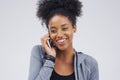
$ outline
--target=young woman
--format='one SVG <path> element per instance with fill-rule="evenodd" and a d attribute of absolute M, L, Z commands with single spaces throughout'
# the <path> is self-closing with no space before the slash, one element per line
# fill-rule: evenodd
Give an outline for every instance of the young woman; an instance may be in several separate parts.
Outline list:
<path fill-rule="evenodd" d="M 81 52 L 77 52 L 73 47 L 72 43 L 73 37 L 73 35 L 76 31 L 76 17 L 80 16 L 81 14 L 82 3 L 78 0 L 40 0 L 39 3 L 37 14 L 38 17 L 45 23 L 47 28 L 48 28 L 48 33 L 41 38 L 41 41 L 42 45 L 38 45 L 33 48 L 32 51 L 30 64 L 29 79 L 30 80 L 99 80 L 98 70 L 98 66 L 96 60 L 90 56 L 87 55 Z M 53 41 L 52 42 L 52 45 L 50 45 L 49 40 Z"/>

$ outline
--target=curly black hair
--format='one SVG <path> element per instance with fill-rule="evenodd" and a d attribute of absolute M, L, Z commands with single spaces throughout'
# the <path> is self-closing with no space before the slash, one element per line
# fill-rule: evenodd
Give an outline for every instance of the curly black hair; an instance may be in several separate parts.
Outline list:
<path fill-rule="evenodd" d="M 37 13 L 37 17 L 42 20 L 42 24 L 45 23 L 48 29 L 48 23 L 51 17 L 52 17 L 56 14 L 60 14 L 68 17 L 68 18 L 72 23 L 72 25 L 75 25 L 76 23 L 76 17 L 81 16 L 82 12 L 81 7 L 82 9 L 82 3 L 78 0 L 39 0 L 38 5 Z"/>

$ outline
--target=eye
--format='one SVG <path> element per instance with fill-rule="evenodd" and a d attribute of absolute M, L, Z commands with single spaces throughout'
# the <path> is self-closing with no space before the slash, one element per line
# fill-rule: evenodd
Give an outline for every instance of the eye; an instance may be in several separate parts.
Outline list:
<path fill-rule="evenodd" d="M 51 29 L 50 32 L 52 33 L 56 33 L 58 31 L 55 29 Z"/>
<path fill-rule="evenodd" d="M 65 27 L 61 29 L 64 31 L 68 30 L 68 27 Z"/>

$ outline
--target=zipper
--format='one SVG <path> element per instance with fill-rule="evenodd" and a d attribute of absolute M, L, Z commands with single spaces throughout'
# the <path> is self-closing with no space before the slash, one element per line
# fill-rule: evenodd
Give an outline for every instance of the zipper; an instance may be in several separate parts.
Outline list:
<path fill-rule="evenodd" d="M 78 52 L 76 52 L 75 64 L 76 70 L 75 69 L 76 73 L 76 80 L 79 80 L 78 71 Z"/>
<path fill-rule="evenodd" d="M 78 69 L 78 53 L 77 51 L 76 59 L 76 63 L 77 75 L 77 79 L 79 80 Z"/>

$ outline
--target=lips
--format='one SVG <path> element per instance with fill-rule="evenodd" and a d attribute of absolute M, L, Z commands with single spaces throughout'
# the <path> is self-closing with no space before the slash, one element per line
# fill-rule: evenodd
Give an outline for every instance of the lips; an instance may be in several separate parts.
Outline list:
<path fill-rule="evenodd" d="M 64 45 L 66 41 L 66 38 L 58 40 L 57 39 L 57 44 L 62 45 Z"/>
<path fill-rule="evenodd" d="M 63 42 L 67 39 L 60 39 L 62 40 L 58 40 L 57 42 Z"/>

